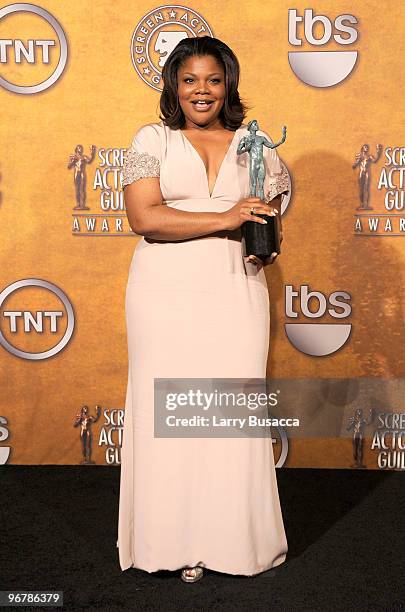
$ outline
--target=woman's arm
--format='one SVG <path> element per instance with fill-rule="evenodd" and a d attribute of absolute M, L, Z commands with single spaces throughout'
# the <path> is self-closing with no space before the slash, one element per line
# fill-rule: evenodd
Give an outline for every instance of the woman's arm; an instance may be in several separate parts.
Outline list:
<path fill-rule="evenodd" d="M 127 215 L 130 226 L 135 233 L 156 240 L 178 240 L 196 237 L 209 234 L 226 229 L 224 214 L 214 212 L 193 212 L 178 210 L 164 204 L 158 177 L 150 177 L 137 180 L 124 187 L 124 197 Z"/>

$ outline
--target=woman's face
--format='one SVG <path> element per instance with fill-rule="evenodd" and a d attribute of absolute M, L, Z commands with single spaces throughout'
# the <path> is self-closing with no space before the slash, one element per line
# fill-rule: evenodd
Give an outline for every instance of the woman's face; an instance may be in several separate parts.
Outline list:
<path fill-rule="evenodd" d="M 179 103 L 185 116 L 187 128 L 220 125 L 219 115 L 223 105 L 226 95 L 224 70 L 221 64 L 211 55 L 205 56 L 193 56 L 189 58 L 179 68 L 177 73 L 178 93 Z M 199 100 L 207 102 L 198 104 Z"/>

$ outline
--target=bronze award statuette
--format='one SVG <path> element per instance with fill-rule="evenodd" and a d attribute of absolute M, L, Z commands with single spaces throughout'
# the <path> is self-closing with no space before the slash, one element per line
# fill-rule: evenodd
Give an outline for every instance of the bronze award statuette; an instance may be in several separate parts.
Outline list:
<path fill-rule="evenodd" d="M 249 134 L 240 140 L 237 151 L 237 155 L 247 152 L 249 153 L 249 172 L 250 192 L 249 197 L 258 197 L 265 203 L 264 192 L 264 182 L 266 171 L 263 156 L 263 146 L 270 148 L 275 148 L 286 141 L 286 126 L 283 127 L 281 140 L 275 144 L 271 143 L 265 136 L 261 136 L 256 134 L 259 127 L 257 120 L 251 120 L 247 126 Z M 264 262 L 273 252 L 280 253 L 280 236 L 278 215 L 269 215 L 256 213 L 256 215 L 266 220 L 268 224 L 261 224 L 254 221 L 247 221 L 242 224 L 241 229 L 245 245 L 245 256 L 254 255 L 259 258 Z"/>

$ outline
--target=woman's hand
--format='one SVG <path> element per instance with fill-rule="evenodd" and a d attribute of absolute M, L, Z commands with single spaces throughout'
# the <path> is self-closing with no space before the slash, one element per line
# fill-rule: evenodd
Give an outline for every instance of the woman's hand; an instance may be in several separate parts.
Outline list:
<path fill-rule="evenodd" d="M 258 270 L 259 270 L 264 266 L 271 264 L 274 262 L 278 255 L 278 254 L 279 253 L 275 252 L 264 261 L 254 255 L 245 256 L 244 258 L 245 262 L 249 261 L 255 264 L 256 265 Z"/>
<path fill-rule="evenodd" d="M 278 214 L 278 210 L 269 204 L 265 203 L 260 198 L 254 197 L 248 197 L 240 200 L 231 209 L 219 214 L 223 215 L 224 225 L 224 229 L 232 231 L 238 229 L 245 221 L 255 221 L 263 224 L 265 220 L 255 214 L 251 214 L 251 208 L 254 208 L 254 213 L 265 214 L 271 216 Z"/>

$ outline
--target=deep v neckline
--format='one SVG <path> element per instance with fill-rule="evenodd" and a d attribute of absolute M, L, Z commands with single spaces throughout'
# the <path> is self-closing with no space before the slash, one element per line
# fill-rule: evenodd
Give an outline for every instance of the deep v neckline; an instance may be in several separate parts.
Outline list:
<path fill-rule="evenodd" d="M 185 135 L 181 129 L 179 129 L 183 139 L 186 141 L 200 161 L 202 165 L 205 177 L 206 187 L 207 191 L 209 195 L 209 199 L 212 199 L 215 190 L 223 167 L 228 156 L 231 148 L 234 142 L 238 128 L 234 133 L 233 137 L 223 158 L 216 177 L 213 188 L 210 194 L 209 187 L 209 181 L 207 172 L 205 164 L 201 156 L 197 150 L 191 142 Z"/>

